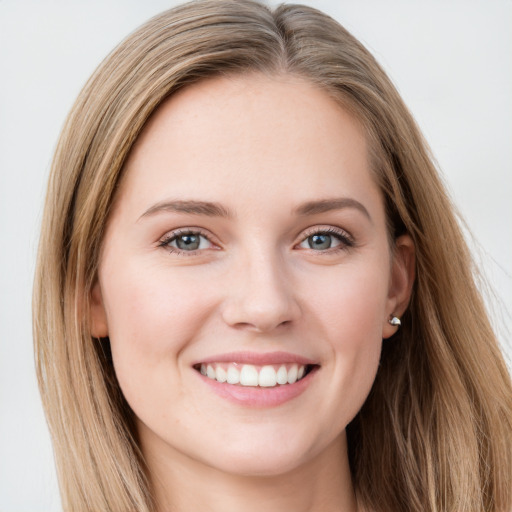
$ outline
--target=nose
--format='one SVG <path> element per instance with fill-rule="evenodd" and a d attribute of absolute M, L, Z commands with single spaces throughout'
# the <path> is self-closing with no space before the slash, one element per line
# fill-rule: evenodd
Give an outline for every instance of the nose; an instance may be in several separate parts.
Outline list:
<path fill-rule="evenodd" d="M 257 257 L 247 258 L 241 262 L 236 271 L 231 272 L 225 291 L 226 295 L 222 311 L 223 320 L 231 327 L 257 332 L 268 332 L 296 321 L 300 314 L 300 308 L 297 300 L 293 292 L 293 283 L 284 265 L 277 256 L 261 255 Z"/>

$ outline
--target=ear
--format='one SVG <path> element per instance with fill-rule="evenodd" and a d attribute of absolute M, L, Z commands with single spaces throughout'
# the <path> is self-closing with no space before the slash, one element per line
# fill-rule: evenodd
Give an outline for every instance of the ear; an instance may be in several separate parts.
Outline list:
<path fill-rule="evenodd" d="M 386 306 L 385 317 L 383 321 L 382 338 L 389 338 L 397 331 L 397 327 L 389 323 L 390 318 L 395 316 L 400 318 L 406 310 L 410 300 L 415 276 L 415 249 L 414 244 L 410 236 L 406 234 L 396 239 L 393 254 L 393 259 L 391 269 L 390 284 Z"/>
<path fill-rule="evenodd" d="M 91 291 L 90 312 L 90 317 L 91 333 L 94 338 L 103 338 L 108 336 L 108 327 L 107 318 L 103 302 L 100 284 L 97 279 Z"/>

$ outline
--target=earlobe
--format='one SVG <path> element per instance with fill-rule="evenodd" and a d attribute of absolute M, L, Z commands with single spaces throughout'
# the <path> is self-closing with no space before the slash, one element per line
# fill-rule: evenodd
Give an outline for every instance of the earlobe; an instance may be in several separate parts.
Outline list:
<path fill-rule="evenodd" d="M 411 297 L 415 276 L 415 249 L 414 244 L 410 236 L 406 234 L 399 237 L 395 242 L 387 305 L 383 327 L 382 338 L 388 338 L 396 332 L 400 325 L 398 321 L 390 321 L 394 318 L 400 319 L 407 308 Z"/>
<path fill-rule="evenodd" d="M 92 336 L 96 338 L 103 338 L 108 336 L 108 326 L 106 314 L 103 302 L 103 299 L 99 282 L 96 281 L 91 291 L 90 310 L 90 323 Z"/>

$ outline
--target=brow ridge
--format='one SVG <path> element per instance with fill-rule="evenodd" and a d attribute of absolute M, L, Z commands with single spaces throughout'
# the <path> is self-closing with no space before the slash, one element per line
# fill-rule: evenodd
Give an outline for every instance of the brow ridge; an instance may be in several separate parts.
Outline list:
<path fill-rule="evenodd" d="M 219 203 L 205 201 L 189 200 L 164 200 L 152 206 L 142 214 L 140 218 L 153 215 L 158 213 L 167 211 L 169 212 L 182 213 L 194 215 L 200 215 L 212 217 L 222 217 L 229 218 L 233 216 L 230 211 Z"/>
<path fill-rule="evenodd" d="M 167 211 L 171 212 L 212 217 L 232 218 L 233 214 L 224 206 L 215 202 L 192 200 L 164 200 L 152 206 L 143 213 L 140 218 Z M 356 209 L 362 213 L 371 221 L 371 217 L 367 209 L 358 201 L 352 198 L 336 198 L 308 201 L 296 207 L 293 211 L 294 214 L 302 216 L 314 215 L 347 208 L 352 208 Z"/>
<path fill-rule="evenodd" d="M 306 202 L 298 206 L 294 211 L 295 214 L 303 216 L 324 213 L 334 210 L 339 210 L 347 208 L 352 208 L 356 209 L 365 215 L 371 221 L 371 217 L 368 211 L 362 203 L 352 198 L 342 197 L 344 198 L 333 198 Z"/>

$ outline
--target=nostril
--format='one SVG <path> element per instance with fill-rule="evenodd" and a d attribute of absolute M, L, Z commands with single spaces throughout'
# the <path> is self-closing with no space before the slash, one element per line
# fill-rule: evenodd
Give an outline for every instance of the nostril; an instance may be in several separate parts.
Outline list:
<path fill-rule="evenodd" d="M 264 333 L 278 329 L 286 328 L 292 324 L 292 320 L 286 320 L 281 322 L 265 321 L 254 321 L 253 323 L 247 322 L 238 322 L 230 325 L 231 327 L 237 330 L 244 331 L 244 330 L 249 331 L 260 332 Z"/>
<path fill-rule="evenodd" d="M 221 311 L 224 322 L 234 328 L 241 330 L 249 330 L 257 332 L 268 332 L 280 328 L 289 327 L 300 315 L 300 308 L 288 281 L 284 283 L 282 278 L 264 276 L 265 272 L 254 272 L 255 276 L 237 280 L 226 293 L 225 300 L 222 305 Z"/>

